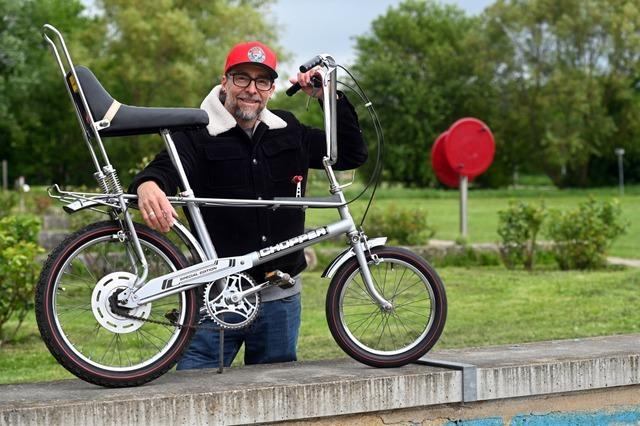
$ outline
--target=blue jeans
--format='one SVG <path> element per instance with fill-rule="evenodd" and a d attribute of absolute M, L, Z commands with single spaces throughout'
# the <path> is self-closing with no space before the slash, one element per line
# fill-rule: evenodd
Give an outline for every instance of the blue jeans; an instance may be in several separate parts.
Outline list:
<path fill-rule="evenodd" d="M 255 321 L 245 328 L 237 330 L 224 330 L 224 366 L 230 366 L 244 342 L 245 346 L 244 361 L 246 365 L 254 364 L 297 361 L 296 349 L 300 323 L 300 314 L 301 308 L 300 293 L 289 297 L 263 303 Z M 178 370 L 202 368 L 217 368 L 219 361 L 219 331 L 209 329 L 198 329 L 194 335 L 189 347 L 176 366 Z M 210 326 L 214 324 L 210 319 L 202 323 Z"/>

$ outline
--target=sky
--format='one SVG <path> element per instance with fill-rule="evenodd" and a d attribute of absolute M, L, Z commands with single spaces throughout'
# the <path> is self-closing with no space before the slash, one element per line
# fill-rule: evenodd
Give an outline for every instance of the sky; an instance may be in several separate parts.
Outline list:
<path fill-rule="evenodd" d="M 355 36 L 366 34 L 370 29 L 371 22 L 377 17 L 385 13 L 389 7 L 397 6 L 402 1 L 398 0 L 324 0 L 320 1 L 304 0 L 279 0 L 271 7 L 271 15 L 279 25 L 279 43 L 294 57 L 290 63 L 281 63 L 278 70 L 282 80 L 295 75 L 299 65 L 316 55 L 322 53 L 330 53 L 339 64 L 349 65 L 355 60 Z M 470 15 L 478 14 L 494 0 L 440 0 L 441 2 L 456 5 Z"/>

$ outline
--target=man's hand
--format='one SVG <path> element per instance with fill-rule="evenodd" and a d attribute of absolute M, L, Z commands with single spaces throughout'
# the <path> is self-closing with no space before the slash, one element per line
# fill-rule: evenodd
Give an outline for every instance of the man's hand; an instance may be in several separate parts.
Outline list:
<path fill-rule="evenodd" d="M 169 202 L 166 195 L 154 181 L 146 181 L 138 186 L 137 191 L 138 197 L 138 205 L 142 214 L 143 219 L 146 224 L 153 229 L 164 232 L 168 232 L 174 223 L 174 218 L 178 217 L 177 213 L 173 207 Z"/>
<path fill-rule="evenodd" d="M 322 80 L 322 77 L 318 70 L 318 68 L 316 67 L 304 73 L 299 72 L 296 77 L 291 77 L 289 80 L 292 84 L 299 83 L 302 89 L 306 94 L 310 96 L 315 97 L 321 100 L 323 99 L 323 89 L 314 87 L 311 81 L 312 77 L 317 75 L 320 80 Z"/>

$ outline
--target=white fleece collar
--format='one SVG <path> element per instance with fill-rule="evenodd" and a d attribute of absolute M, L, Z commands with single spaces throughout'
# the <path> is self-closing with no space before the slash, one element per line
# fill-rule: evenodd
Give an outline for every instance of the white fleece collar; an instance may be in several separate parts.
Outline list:
<path fill-rule="evenodd" d="M 235 127 L 237 123 L 235 119 L 225 108 L 219 99 L 221 84 L 214 87 L 202 102 L 200 108 L 206 111 L 209 117 L 209 123 L 207 126 L 208 133 L 212 136 L 216 136 Z M 284 128 L 288 125 L 285 121 L 265 108 L 258 116 L 258 120 L 264 123 L 269 129 L 279 129 Z"/>

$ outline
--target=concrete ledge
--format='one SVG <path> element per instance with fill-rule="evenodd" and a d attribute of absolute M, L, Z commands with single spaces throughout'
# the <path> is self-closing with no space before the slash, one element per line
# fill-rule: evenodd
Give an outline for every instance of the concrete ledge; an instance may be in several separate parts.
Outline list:
<path fill-rule="evenodd" d="M 221 376 L 212 370 L 171 373 L 145 386 L 132 389 L 104 389 L 75 380 L 30 384 L 0 386 L 0 425 L 53 424 L 111 425 L 146 424 L 236 424 L 304 420 L 359 414 L 369 414 L 447 405 L 461 406 L 463 385 L 462 371 L 418 365 L 386 370 L 370 368 L 350 360 L 338 360 L 247 367 L 229 370 Z M 486 400 L 529 397 L 560 392 L 564 393 L 640 384 L 640 334 L 483 348 L 435 351 L 428 358 L 475 366 L 477 399 Z"/>

